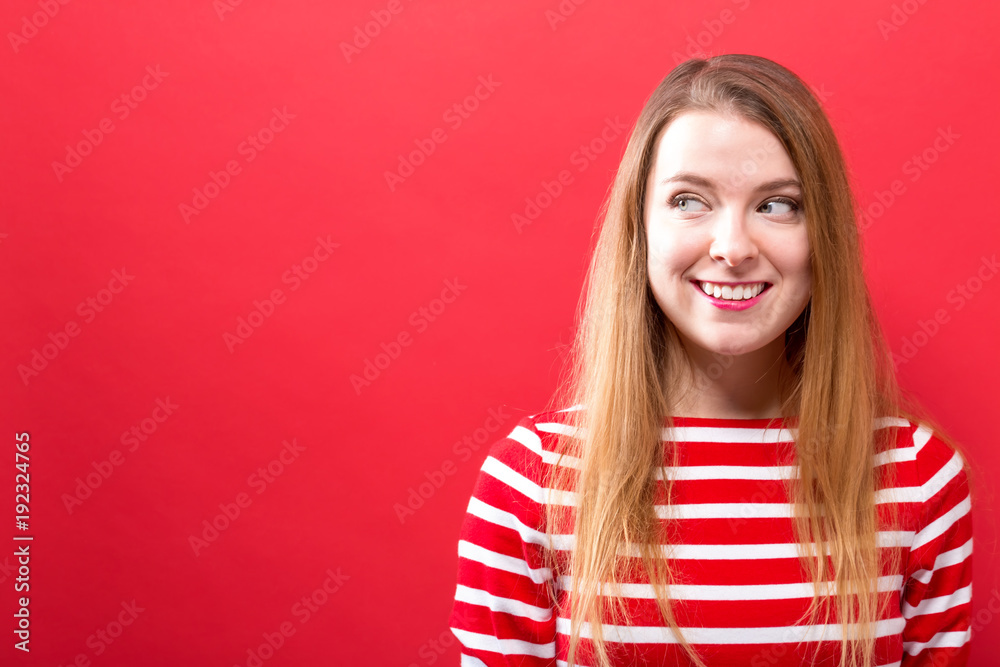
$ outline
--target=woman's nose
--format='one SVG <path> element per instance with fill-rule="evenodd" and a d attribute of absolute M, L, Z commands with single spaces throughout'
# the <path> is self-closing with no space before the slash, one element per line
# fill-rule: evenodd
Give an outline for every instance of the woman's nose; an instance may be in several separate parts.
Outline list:
<path fill-rule="evenodd" d="M 736 267 L 743 262 L 757 257 L 758 249 L 751 235 L 750 221 L 745 213 L 731 208 L 724 208 L 719 213 L 714 225 L 712 243 L 709 251 L 712 259 L 722 262 L 732 267 Z"/>

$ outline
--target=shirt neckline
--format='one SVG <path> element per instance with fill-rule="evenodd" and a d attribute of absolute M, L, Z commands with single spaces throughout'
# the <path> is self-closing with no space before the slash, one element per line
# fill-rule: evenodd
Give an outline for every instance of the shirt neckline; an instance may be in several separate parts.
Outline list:
<path fill-rule="evenodd" d="M 796 417 L 756 418 L 722 418 L 700 417 L 683 417 L 673 416 L 672 420 L 675 427 L 717 427 L 772 428 L 779 429 L 795 423 Z"/>

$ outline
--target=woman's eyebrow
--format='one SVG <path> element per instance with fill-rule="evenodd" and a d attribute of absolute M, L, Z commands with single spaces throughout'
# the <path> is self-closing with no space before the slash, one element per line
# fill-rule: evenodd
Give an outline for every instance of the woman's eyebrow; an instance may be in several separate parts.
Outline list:
<path fill-rule="evenodd" d="M 775 190 L 787 187 L 793 187 L 801 189 L 801 183 L 795 177 L 790 179 L 777 179 L 762 183 L 754 188 L 754 192 L 759 192 Z"/>
<path fill-rule="evenodd" d="M 662 185 L 673 182 L 683 182 L 710 188 L 715 188 L 714 182 L 706 178 L 690 172 L 679 172 L 671 176 L 663 179 L 659 182 Z"/>
<path fill-rule="evenodd" d="M 682 182 L 707 188 L 714 188 L 715 184 L 712 180 L 691 172 L 678 172 L 672 176 L 666 177 L 660 181 L 660 185 L 663 185 L 674 182 Z M 767 191 L 777 190 L 786 187 L 795 187 L 801 189 L 801 184 L 799 180 L 795 178 L 787 178 L 783 179 L 776 179 L 762 183 L 754 187 L 753 192 L 757 193 Z"/>

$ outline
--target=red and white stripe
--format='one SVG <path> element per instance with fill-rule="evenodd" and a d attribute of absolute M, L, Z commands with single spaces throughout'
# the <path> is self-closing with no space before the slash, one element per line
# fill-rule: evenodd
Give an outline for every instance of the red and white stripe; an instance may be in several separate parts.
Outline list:
<path fill-rule="evenodd" d="M 786 486 L 799 473 L 790 456 L 792 432 L 780 421 L 679 418 L 663 437 L 675 443 L 681 466 L 660 468 L 657 480 L 673 479 L 674 503 L 654 508 L 676 543 L 661 548 L 678 580 L 668 590 L 682 634 L 709 665 L 783 666 L 807 663 L 819 647 L 819 664 L 837 664 L 843 630 L 840 624 L 805 625 L 800 621 L 813 595 L 813 586 L 800 565 Z M 493 445 L 481 469 L 461 530 L 457 587 L 450 625 L 462 646 L 462 666 L 566 665 L 571 619 L 556 612 L 554 602 L 564 603 L 573 585 L 571 576 L 554 576 L 544 556 L 549 548 L 564 565 L 574 547 L 574 535 L 546 535 L 543 510 L 548 502 L 571 514 L 576 502 L 575 492 L 545 488 L 549 470 L 557 464 L 578 470 L 580 460 L 553 452 L 558 433 L 575 434 L 560 411 L 523 418 L 507 437 Z M 948 667 L 966 664 L 970 634 L 972 538 L 970 497 L 962 458 L 925 427 L 902 419 L 882 418 L 874 428 L 891 430 L 895 446 L 874 456 L 874 466 L 894 466 L 894 486 L 877 490 L 876 503 L 898 509 L 902 525 L 879 532 L 879 548 L 901 550 L 901 571 L 882 573 L 876 587 L 891 599 L 890 612 L 876 624 L 876 666 L 934 665 Z M 621 597 L 631 613 L 631 625 L 603 624 L 604 636 L 616 664 L 690 664 L 673 633 L 662 622 L 649 581 L 635 580 L 602 594 Z M 591 625 L 584 623 L 578 664 L 589 665 Z M 618 553 L 637 559 L 637 547 L 622 544 Z M 835 586 L 828 582 L 821 594 L 836 594 Z"/>

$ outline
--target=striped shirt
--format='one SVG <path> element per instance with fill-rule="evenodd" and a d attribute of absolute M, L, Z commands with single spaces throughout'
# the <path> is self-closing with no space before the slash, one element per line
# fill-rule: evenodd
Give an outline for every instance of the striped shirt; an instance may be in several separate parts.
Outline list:
<path fill-rule="evenodd" d="M 804 625 L 801 618 L 813 596 L 813 584 L 800 563 L 786 484 L 796 473 L 792 435 L 781 420 L 679 418 L 663 438 L 675 444 L 681 465 L 658 472 L 658 485 L 666 473 L 673 481 L 674 502 L 655 507 L 673 542 L 666 555 L 678 579 L 668 592 L 682 634 L 708 665 L 745 665 L 761 667 L 808 664 L 819 647 L 817 665 L 839 664 L 841 625 Z M 555 503 L 572 512 L 574 493 L 544 488 L 551 465 L 556 465 L 555 442 L 558 432 L 573 434 L 561 410 L 523 418 L 507 437 L 494 444 L 481 468 L 461 530 L 457 588 L 449 625 L 462 646 L 462 666 L 566 666 L 571 620 L 554 609 L 556 600 L 562 609 L 573 581 L 548 569 L 543 551 L 550 544 L 544 532 L 545 503 Z M 895 466 L 894 486 L 877 490 L 876 504 L 897 504 L 901 523 L 879 533 L 879 548 L 900 550 L 901 571 L 883 571 L 877 587 L 891 597 L 890 612 L 877 622 L 874 666 L 966 665 L 971 631 L 972 532 L 969 489 L 962 457 L 924 426 L 895 418 L 882 418 L 874 427 L 892 429 L 894 445 L 875 455 L 874 466 Z M 618 590 L 632 615 L 630 625 L 602 625 L 614 665 L 691 665 L 659 612 L 648 580 L 635 579 Z M 565 564 L 573 547 L 574 535 L 554 535 L 551 544 L 559 563 Z M 583 624 L 576 664 L 588 665 L 590 626 Z M 578 466 L 579 460 L 564 456 L 561 465 Z"/>

